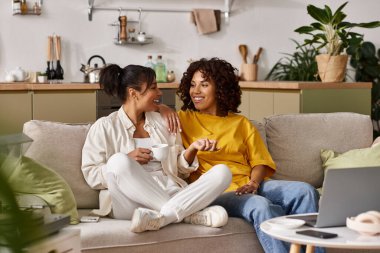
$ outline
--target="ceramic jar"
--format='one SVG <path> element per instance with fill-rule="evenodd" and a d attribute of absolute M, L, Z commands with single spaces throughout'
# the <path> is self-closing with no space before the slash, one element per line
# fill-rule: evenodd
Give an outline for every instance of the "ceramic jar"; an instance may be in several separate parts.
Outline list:
<path fill-rule="evenodd" d="M 174 82 L 175 80 L 175 76 L 174 71 L 170 70 L 172 71 L 168 71 L 167 74 L 167 82 Z"/>
<path fill-rule="evenodd" d="M 25 71 L 20 67 L 17 67 L 17 68 L 9 72 L 11 73 L 8 74 L 13 75 L 14 79 L 14 81 L 24 81 L 28 79 L 29 79 L 29 73 Z"/>
<path fill-rule="evenodd" d="M 13 74 L 9 72 L 7 72 L 5 76 L 5 81 L 8 82 L 14 82 L 15 80 L 15 78 Z"/>
<path fill-rule="evenodd" d="M 139 32 L 137 36 L 137 40 L 140 42 L 145 42 L 146 38 L 146 36 L 145 32 Z"/>

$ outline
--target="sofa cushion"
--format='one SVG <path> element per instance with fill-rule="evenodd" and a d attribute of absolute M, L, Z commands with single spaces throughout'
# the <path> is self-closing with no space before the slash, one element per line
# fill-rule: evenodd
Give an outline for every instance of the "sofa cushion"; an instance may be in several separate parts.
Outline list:
<path fill-rule="evenodd" d="M 371 120 L 369 116 L 355 113 L 313 113 L 309 114 L 302 114 L 276 115 L 265 118 L 266 136 L 268 148 L 277 166 L 277 171 L 273 177 L 274 179 L 295 180 L 307 182 L 318 188 L 321 187 L 323 180 L 323 171 L 320 153 L 320 149 L 331 149 L 337 152 L 342 153 L 352 149 L 365 148 L 371 146 L 373 140 L 372 133 L 373 133 Z"/>
<path fill-rule="evenodd" d="M 181 223 L 171 224 L 157 231 L 150 231 L 142 233 L 136 233 L 130 232 L 130 220 L 119 220 L 107 218 L 100 218 L 99 223 L 82 223 L 78 225 L 69 227 L 68 229 L 81 229 L 82 253 L 93 252 L 107 252 L 120 253 L 124 252 L 133 253 L 150 252 L 165 253 L 188 252 L 214 252 L 218 253 L 231 252 L 238 253 L 253 252 L 262 253 L 263 251 L 252 226 L 247 222 L 242 219 L 230 217 L 227 225 L 221 228 L 214 228 L 196 225 Z M 80 215 L 87 215 L 89 210 L 80 210 Z"/>
<path fill-rule="evenodd" d="M 256 128 L 260 134 L 261 137 L 265 145 L 267 145 L 266 141 L 265 126 L 263 123 L 255 120 L 250 120 L 251 122 Z"/>
<path fill-rule="evenodd" d="M 32 120 L 24 124 L 23 132 L 34 140 L 25 154 L 25 155 L 54 170 L 66 180 L 74 193 L 78 208 L 98 208 L 98 192 L 90 188 L 84 179 L 81 169 L 81 157 L 82 149 L 90 124 L 68 124 L 36 120 Z"/>

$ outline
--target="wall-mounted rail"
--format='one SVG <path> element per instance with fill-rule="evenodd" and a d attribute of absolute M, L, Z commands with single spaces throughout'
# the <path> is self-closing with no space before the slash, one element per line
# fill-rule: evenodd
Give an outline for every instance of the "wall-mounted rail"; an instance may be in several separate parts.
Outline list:
<path fill-rule="evenodd" d="M 119 8 L 113 7 L 95 7 L 94 4 L 95 0 L 88 0 L 88 17 L 89 21 L 92 21 L 93 12 L 96 11 L 129 11 L 142 12 L 140 11 L 149 12 L 158 12 L 179 13 L 188 13 L 192 11 L 193 10 L 185 9 L 166 9 L 144 8 L 127 8 L 117 7 Z M 224 0 L 224 10 L 222 10 L 222 12 L 227 22 L 229 19 L 233 2 L 235 0 Z"/>

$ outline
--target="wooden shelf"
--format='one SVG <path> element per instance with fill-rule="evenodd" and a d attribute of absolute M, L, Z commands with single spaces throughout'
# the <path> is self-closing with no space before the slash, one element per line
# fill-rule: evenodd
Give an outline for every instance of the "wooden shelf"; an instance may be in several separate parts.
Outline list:
<path fill-rule="evenodd" d="M 45 90 L 100 90 L 100 85 L 97 83 L 92 84 L 88 83 L 77 82 L 57 83 L 38 83 L 18 82 L 11 83 L 0 83 L 0 91 L 22 91 Z M 170 83 L 158 83 L 158 87 L 161 89 L 174 89 L 178 88 L 179 83 L 175 82 Z"/>
<path fill-rule="evenodd" d="M 30 15 L 34 15 L 38 16 L 41 15 L 41 12 L 36 13 L 32 10 L 28 10 L 28 12 L 26 13 L 15 13 L 12 15 L 23 15 L 21 16 Z"/>
<path fill-rule="evenodd" d="M 115 40 L 114 43 L 117 45 L 144 45 L 153 43 L 153 38 L 149 37 L 150 38 L 146 38 L 146 40 L 142 42 L 138 41 L 137 39 L 133 41 L 130 41 L 128 40 L 124 42 L 123 41 L 119 41 Z"/>

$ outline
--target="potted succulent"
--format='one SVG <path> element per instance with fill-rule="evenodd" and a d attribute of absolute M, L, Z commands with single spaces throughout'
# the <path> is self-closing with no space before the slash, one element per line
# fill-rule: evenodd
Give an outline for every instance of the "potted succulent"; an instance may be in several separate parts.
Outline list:
<path fill-rule="evenodd" d="M 323 9 L 317 7 L 313 5 L 308 5 L 307 8 L 308 14 L 317 21 L 307 26 L 302 26 L 296 29 L 295 32 L 311 36 L 311 39 L 305 39 L 304 45 L 316 45 L 317 50 L 324 48 L 326 53 L 317 55 L 316 58 L 318 65 L 318 73 L 323 83 L 324 82 L 339 82 L 344 80 L 348 57 L 345 53 L 350 52 L 351 55 L 358 50 L 363 40 L 363 35 L 358 33 L 352 32 L 351 29 L 355 27 L 368 28 L 380 27 L 380 22 L 376 21 L 367 23 L 353 23 L 345 21 L 347 15 L 341 10 L 346 6 L 348 2 L 345 2 L 333 13 L 329 7 L 326 4 Z"/>
<path fill-rule="evenodd" d="M 48 79 L 48 77 L 46 72 L 38 72 L 37 75 L 37 79 L 39 83 L 46 83 Z"/>

